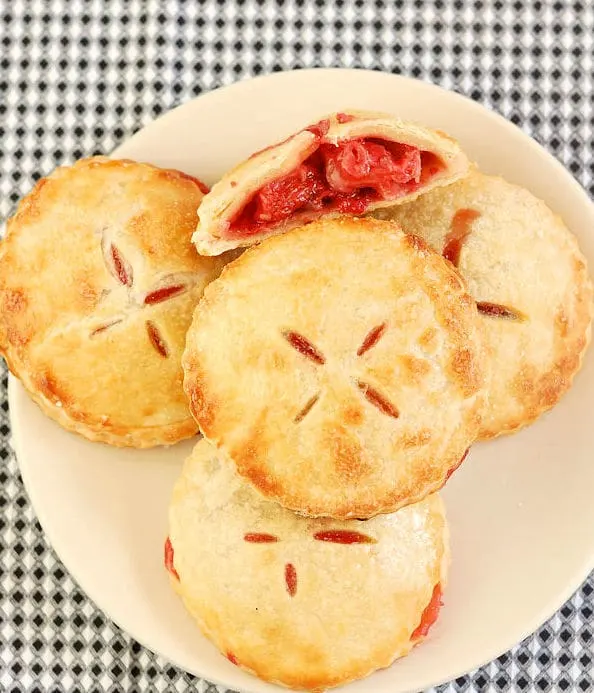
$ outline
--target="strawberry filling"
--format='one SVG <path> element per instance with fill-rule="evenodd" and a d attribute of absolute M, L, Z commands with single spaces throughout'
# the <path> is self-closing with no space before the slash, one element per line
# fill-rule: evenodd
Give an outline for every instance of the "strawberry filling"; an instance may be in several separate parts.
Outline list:
<path fill-rule="evenodd" d="M 416 640 L 427 635 L 431 627 L 433 626 L 437 619 L 442 605 L 442 593 L 440 583 L 437 583 L 434 588 L 431 599 L 424 611 L 419 624 L 411 636 L 411 640 Z"/>
<path fill-rule="evenodd" d="M 322 142 L 316 151 L 286 176 L 270 182 L 258 190 L 230 224 L 226 235 L 230 238 L 254 235 L 280 223 L 297 214 L 306 222 L 330 212 L 359 215 L 364 213 L 372 202 L 397 199 L 418 189 L 421 185 L 441 171 L 444 165 L 435 154 L 408 145 L 370 138 L 363 138 L 344 141 L 337 145 Z"/>
<path fill-rule="evenodd" d="M 169 537 L 167 537 L 164 547 L 164 563 L 165 567 L 172 576 L 179 580 L 179 576 L 174 566 L 174 551 Z"/>

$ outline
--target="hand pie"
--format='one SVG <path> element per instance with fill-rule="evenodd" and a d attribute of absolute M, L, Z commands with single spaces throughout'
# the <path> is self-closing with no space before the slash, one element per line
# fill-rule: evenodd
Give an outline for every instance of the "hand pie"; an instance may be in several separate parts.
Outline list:
<path fill-rule="evenodd" d="M 469 177 L 445 189 L 432 192 L 409 205 L 381 213 L 398 221 L 406 231 L 419 235 L 451 261 L 460 271 L 478 305 L 493 360 L 492 379 L 489 388 L 489 405 L 484 415 L 480 436 L 486 438 L 513 431 L 535 420 L 541 413 L 555 405 L 570 386 L 574 376 L 579 369 L 589 340 L 592 309 L 592 287 L 584 259 L 573 236 L 558 217 L 527 191 L 498 178 L 474 172 Z"/>
<path fill-rule="evenodd" d="M 202 255 L 217 255 L 226 250 L 249 245 L 321 217 L 334 217 L 342 214 L 359 215 L 374 209 L 413 199 L 419 194 L 457 180 L 467 172 L 468 160 L 456 142 L 442 133 L 414 123 L 404 122 L 391 115 L 364 111 L 333 114 L 298 132 L 282 142 L 258 152 L 226 174 L 205 197 L 198 210 L 199 222 L 193 240 Z"/>
<path fill-rule="evenodd" d="M 303 515 L 364 518 L 398 509 L 440 488 L 474 440 L 480 423 L 486 366 L 476 306 L 454 268 L 420 240 L 402 233 L 397 226 L 384 221 L 344 218 L 317 222 L 271 239 L 241 255 L 206 291 L 189 330 L 184 358 L 185 386 L 193 413 L 204 435 L 235 462 L 239 472 L 266 496 Z"/>
<path fill-rule="evenodd" d="M 217 276 L 225 261 L 198 257 L 190 241 L 195 209 L 204 192 L 201 182 L 185 174 L 137 163 L 96 157 L 59 169 L 38 184 L 20 204 L 0 248 L 0 350 L 14 374 L 45 413 L 66 428 L 93 440 L 120 446 L 143 447 L 174 443 L 197 432 L 182 389 L 181 357 L 192 312 L 206 284 Z"/>
<path fill-rule="evenodd" d="M 442 502 L 436 494 L 397 513 L 363 521 L 340 522 L 327 519 L 306 519 L 264 499 L 241 480 L 230 463 L 221 460 L 207 440 L 197 444 L 176 485 L 170 507 L 170 536 L 165 545 L 165 561 L 174 587 L 203 632 L 232 663 L 265 680 L 293 688 L 319 691 L 358 679 L 392 663 L 424 639 L 438 614 L 449 561 L 448 532 Z"/>

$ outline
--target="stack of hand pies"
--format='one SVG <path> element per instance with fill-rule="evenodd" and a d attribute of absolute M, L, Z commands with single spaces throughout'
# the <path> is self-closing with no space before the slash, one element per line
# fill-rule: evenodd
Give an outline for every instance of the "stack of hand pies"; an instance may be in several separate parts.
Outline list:
<path fill-rule="evenodd" d="M 96 157 L 53 172 L 22 201 L 0 247 L 0 348 L 10 368 L 44 412 L 64 427 L 93 441 L 138 448 L 171 444 L 200 432 L 203 436 L 186 462 L 173 494 L 165 559 L 173 585 L 201 629 L 232 663 L 268 681 L 299 689 L 324 690 L 385 668 L 424 639 L 439 613 L 449 563 L 448 531 L 439 491 L 465 458 L 472 443 L 517 430 L 559 402 L 579 368 L 590 337 L 592 289 L 584 258 L 565 224 L 528 191 L 478 171 L 449 136 L 383 113 L 338 112 L 259 152 L 225 175 L 210 191 L 189 175 L 140 163 Z"/>

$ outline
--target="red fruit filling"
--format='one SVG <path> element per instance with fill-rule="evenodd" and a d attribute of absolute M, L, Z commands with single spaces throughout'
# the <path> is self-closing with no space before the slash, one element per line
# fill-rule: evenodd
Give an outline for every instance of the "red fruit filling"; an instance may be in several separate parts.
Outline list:
<path fill-rule="evenodd" d="M 461 250 L 464 243 L 471 231 L 472 223 L 481 215 L 478 211 L 471 209 L 459 209 L 453 217 L 451 224 L 450 231 L 446 236 L 442 253 L 443 257 L 450 261 L 454 266 L 458 267 Z"/>
<path fill-rule="evenodd" d="M 293 564 L 287 563 L 285 567 L 285 577 L 286 587 L 288 594 L 292 597 L 294 597 L 297 591 L 297 575 L 296 570 Z"/>
<path fill-rule="evenodd" d="M 233 664 L 237 666 L 239 665 L 239 663 L 236 657 L 232 652 L 228 652 L 226 655 L 226 658 Z"/>
<path fill-rule="evenodd" d="M 314 539 L 321 541 L 348 545 L 357 543 L 362 544 L 373 544 L 378 543 L 376 539 L 360 532 L 348 530 L 333 529 L 335 530 L 324 530 L 314 534 Z"/>
<path fill-rule="evenodd" d="M 419 624 L 411 636 L 411 640 L 415 640 L 422 637 L 425 637 L 437 619 L 442 605 L 442 593 L 440 583 L 437 583 L 434 588 L 431 599 L 424 611 Z"/>
<path fill-rule="evenodd" d="M 405 144 L 371 138 L 362 138 L 344 141 L 338 144 L 321 143 L 315 151 L 290 173 L 263 186 L 251 199 L 231 223 L 226 234 L 229 238 L 244 237 L 259 233 L 297 213 L 305 220 L 312 220 L 328 212 L 338 212 L 348 214 L 363 214 L 371 203 L 382 200 L 394 200 L 417 189 L 444 168 L 443 162 L 434 154 Z M 322 140 L 325 133 L 323 122 L 307 128 Z"/>
<path fill-rule="evenodd" d="M 252 543 L 273 543 L 278 542 L 278 537 L 267 533 L 246 533 L 244 536 L 244 541 Z"/>
<path fill-rule="evenodd" d="M 174 566 L 174 551 L 169 537 L 167 537 L 164 547 L 164 564 L 167 570 L 179 581 L 179 576 Z"/>

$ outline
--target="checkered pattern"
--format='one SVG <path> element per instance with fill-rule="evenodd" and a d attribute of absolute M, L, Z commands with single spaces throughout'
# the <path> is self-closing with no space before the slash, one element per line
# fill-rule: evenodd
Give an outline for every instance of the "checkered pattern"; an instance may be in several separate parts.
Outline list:
<path fill-rule="evenodd" d="M 418 77 L 459 91 L 505 115 L 542 143 L 594 194 L 593 81 L 594 6 L 591 0 L 493 1 L 287 0 L 274 2 L 243 0 L 8 0 L 0 3 L 0 217 L 3 221 L 36 179 L 62 164 L 93 153 L 107 152 L 156 116 L 202 92 L 256 74 L 301 67 L 336 66 L 375 68 Z M 126 636 L 86 599 L 49 547 L 24 492 L 16 462 L 9 452 L 5 370 L 0 373 L 0 690 L 15 693 L 39 691 L 194 691 L 213 693 L 217 688 L 179 671 Z M 592 576 L 563 608 L 532 637 L 490 665 L 442 687 L 439 691 L 594 691 L 594 580 Z"/>

